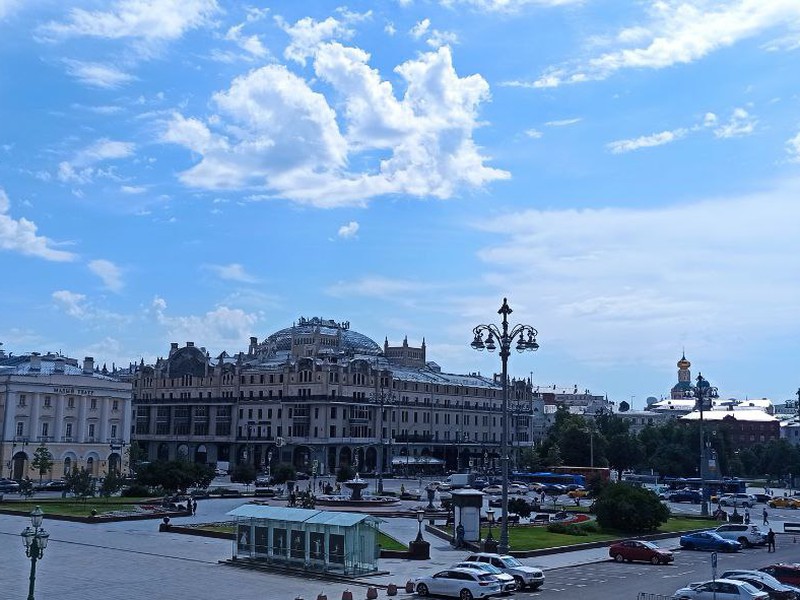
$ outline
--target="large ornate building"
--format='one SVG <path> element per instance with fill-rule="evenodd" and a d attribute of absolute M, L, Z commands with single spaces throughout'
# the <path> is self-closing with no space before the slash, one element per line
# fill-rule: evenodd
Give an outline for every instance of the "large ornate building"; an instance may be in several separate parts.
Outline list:
<path fill-rule="evenodd" d="M 329 473 L 346 464 L 363 471 L 385 472 L 435 466 L 442 469 L 499 468 L 499 451 L 503 418 L 501 413 L 502 387 L 500 378 L 446 373 L 428 358 L 424 339 L 421 346 L 379 344 L 350 328 L 349 323 L 316 318 L 302 319 L 291 327 L 277 331 L 261 342 L 253 336 L 246 352 L 212 358 L 206 350 L 189 341 L 183 348 L 173 342 L 168 356 L 151 365 L 132 365 L 131 372 L 135 416 L 133 436 L 151 460 L 184 457 L 201 463 L 252 463 L 261 469 L 286 461 L 302 470 Z M 509 443 L 513 449 L 532 445 L 533 411 L 531 381 L 512 379 L 509 384 Z"/>
<path fill-rule="evenodd" d="M 58 478 L 73 468 L 85 468 L 95 475 L 102 475 L 111 470 L 126 471 L 126 447 L 130 438 L 131 414 L 131 397 L 130 386 L 105 369 L 97 370 L 92 357 L 86 357 L 81 365 L 75 359 L 52 353 L 42 355 L 35 353 L 13 356 L 0 349 L 0 464 L 3 476 L 19 480 L 25 477 L 38 478 L 39 473 L 30 465 L 37 447 L 46 446 L 55 460 L 51 471 L 44 478 Z"/>

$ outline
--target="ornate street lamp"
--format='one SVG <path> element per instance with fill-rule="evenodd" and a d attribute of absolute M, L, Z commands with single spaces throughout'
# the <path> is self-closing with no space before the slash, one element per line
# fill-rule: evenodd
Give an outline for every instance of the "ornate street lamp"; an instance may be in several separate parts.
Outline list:
<path fill-rule="evenodd" d="M 706 408 L 711 409 L 711 404 L 713 399 L 718 398 L 718 391 L 716 387 L 711 386 L 707 380 L 699 373 L 698 373 L 696 386 L 690 386 L 686 393 L 686 397 L 693 397 L 697 401 L 695 406 L 700 412 L 699 426 L 700 440 L 700 466 L 701 502 L 701 516 L 709 516 L 708 497 L 705 482 L 705 476 L 707 467 L 706 452 L 706 443 L 705 438 L 703 413 Z"/>
<path fill-rule="evenodd" d="M 486 540 L 487 544 L 494 541 L 492 533 L 492 527 L 494 523 L 494 513 L 495 513 L 494 509 L 487 510 L 488 530 Z"/>
<path fill-rule="evenodd" d="M 425 514 L 423 509 L 420 508 L 416 510 L 416 515 L 418 522 L 418 533 L 417 537 L 415 541 L 418 542 L 423 542 L 424 540 L 422 533 L 422 525 L 424 518 L 424 514 Z"/>
<path fill-rule="evenodd" d="M 508 410 L 508 380 L 507 365 L 512 345 L 516 342 L 515 348 L 519 352 L 534 351 L 539 348 L 536 338 L 538 331 L 529 325 L 518 324 L 513 326 L 509 332 L 508 315 L 513 312 L 504 297 L 503 303 L 498 312 L 502 317 L 501 328 L 493 324 L 479 325 L 473 329 L 474 339 L 470 345 L 474 349 L 480 351 L 485 349 L 491 352 L 499 348 L 499 353 L 502 365 L 502 419 L 501 442 L 502 478 L 502 519 L 499 546 L 499 551 L 504 554 L 508 552 L 509 547 L 508 538 L 508 485 L 509 475 L 508 436 L 509 415 Z"/>
<path fill-rule="evenodd" d="M 34 595 L 36 564 L 43 556 L 50 535 L 41 527 L 44 515 L 39 506 L 37 506 L 30 514 L 32 527 L 26 527 L 21 534 L 25 547 L 26 556 L 31 559 L 31 565 L 29 581 L 29 591 L 27 600 L 34 600 Z"/>

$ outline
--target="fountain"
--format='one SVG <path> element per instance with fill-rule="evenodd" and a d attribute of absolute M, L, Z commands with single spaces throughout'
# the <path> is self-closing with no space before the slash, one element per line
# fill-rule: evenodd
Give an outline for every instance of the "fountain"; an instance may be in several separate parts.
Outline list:
<path fill-rule="evenodd" d="M 369 485 L 368 482 L 361 479 L 358 473 L 357 473 L 355 478 L 351 480 L 344 482 L 344 486 L 351 490 L 351 496 L 350 500 L 358 502 L 362 500 L 362 491 Z"/>

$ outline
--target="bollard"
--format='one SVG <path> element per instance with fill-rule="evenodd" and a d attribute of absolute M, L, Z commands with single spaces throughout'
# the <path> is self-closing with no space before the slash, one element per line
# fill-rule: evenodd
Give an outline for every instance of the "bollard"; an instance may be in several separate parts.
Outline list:
<path fill-rule="evenodd" d="M 353 596 L 351 591 L 349 590 L 345 590 L 342 594 L 342 600 L 353 600 Z"/>
<path fill-rule="evenodd" d="M 413 581 L 409 580 L 408 580 L 405 586 L 405 591 L 408 593 L 412 593 L 416 590 L 414 590 L 414 585 Z"/>
<path fill-rule="evenodd" d="M 376 588 L 374 587 L 368 587 L 366 595 L 366 599 L 369 600 L 376 600 L 378 597 L 378 592 Z"/>
<path fill-rule="evenodd" d="M 396 596 L 398 592 L 397 586 L 393 583 L 390 583 L 387 587 L 387 595 L 390 596 Z"/>

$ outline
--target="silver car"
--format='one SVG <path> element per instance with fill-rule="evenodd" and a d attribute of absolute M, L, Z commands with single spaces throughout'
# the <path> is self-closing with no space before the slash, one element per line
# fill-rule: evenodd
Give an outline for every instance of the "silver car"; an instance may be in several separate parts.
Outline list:
<path fill-rule="evenodd" d="M 517 588 L 516 580 L 513 576 L 508 574 L 491 564 L 479 562 L 469 562 L 465 561 L 453 565 L 453 568 L 473 568 L 494 575 L 501 584 L 501 588 L 504 593 L 509 593 L 514 592 Z"/>

